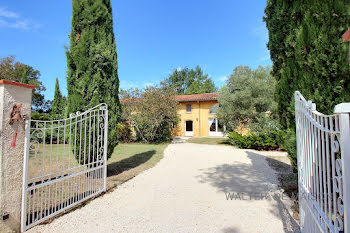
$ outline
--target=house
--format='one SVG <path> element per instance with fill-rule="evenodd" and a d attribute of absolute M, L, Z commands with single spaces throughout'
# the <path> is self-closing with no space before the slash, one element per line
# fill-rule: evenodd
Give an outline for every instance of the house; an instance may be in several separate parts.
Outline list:
<path fill-rule="evenodd" d="M 176 99 L 179 103 L 178 112 L 180 119 L 179 123 L 174 127 L 173 134 L 175 136 L 223 136 L 224 127 L 218 120 L 216 114 L 216 110 L 219 105 L 217 98 L 217 93 L 202 93 L 204 94 L 181 95 L 177 95 Z"/>

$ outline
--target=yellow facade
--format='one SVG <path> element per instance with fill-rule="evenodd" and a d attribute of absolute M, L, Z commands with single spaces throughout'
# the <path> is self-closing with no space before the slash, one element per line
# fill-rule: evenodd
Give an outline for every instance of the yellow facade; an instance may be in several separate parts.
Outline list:
<path fill-rule="evenodd" d="M 173 131 L 173 135 L 176 136 L 222 136 L 222 133 L 217 132 L 213 132 L 213 129 L 209 134 L 209 119 L 216 119 L 217 118 L 216 114 L 211 114 L 210 109 L 219 102 L 215 100 L 208 100 L 206 101 L 181 102 L 180 101 L 178 108 L 178 113 L 180 120 L 178 124 Z M 193 127 L 193 135 L 187 131 L 186 133 L 186 124 L 191 124 L 190 121 L 192 121 Z M 189 103 L 191 106 L 191 112 L 187 112 L 187 106 Z M 190 126 L 188 125 L 187 130 Z M 188 121 L 188 123 L 185 122 Z"/>

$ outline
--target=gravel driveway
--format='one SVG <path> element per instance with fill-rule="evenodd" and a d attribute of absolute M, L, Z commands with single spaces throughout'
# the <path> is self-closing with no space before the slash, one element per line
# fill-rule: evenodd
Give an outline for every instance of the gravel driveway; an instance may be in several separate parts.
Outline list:
<path fill-rule="evenodd" d="M 268 233 L 297 232 L 297 224 L 291 216 L 289 210 L 288 200 L 279 194 L 278 182 L 275 173 L 267 164 L 263 154 L 255 151 L 236 149 L 229 146 L 217 146 L 186 143 L 178 143 L 169 145 L 162 160 L 157 165 L 118 187 L 117 189 L 94 200 L 83 207 L 56 219 L 49 224 L 34 227 L 28 232 L 162 232 L 231 232 Z"/>

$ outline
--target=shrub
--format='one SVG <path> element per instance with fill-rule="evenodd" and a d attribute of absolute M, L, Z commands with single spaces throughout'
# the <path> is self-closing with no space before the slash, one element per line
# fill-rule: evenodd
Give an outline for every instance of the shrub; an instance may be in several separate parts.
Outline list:
<path fill-rule="evenodd" d="M 33 112 L 31 114 L 31 119 L 34 120 L 47 121 L 51 120 L 50 114 L 47 113 Z"/>
<path fill-rule="evenodd" d="M 126 121 L 125 121 L 117 124 L 117 130 L 116 128 L 118 140 L 122 142 L 130 142 L 132 139 L 132 132 L 130 123 Z"/>
<path fill-rule="evenodd" d="M 125 91 L 121 91 L 122 97 L 122 110 L 123 108 L 122 118 L 129 122 L 133 123 L 134 130 L 136 134 L 137 140 L 152 143 L 157 143 L 171 140 L 171 134 L 172 126 L 178 122 L 177 109 L 177 103 L 175 99 L 175 93 L 172 89 L 153 87 L 148 87 L 143 90 L 133 89 Z"/>
<path fill-rule="evenodd" d="M 242 149 L 246 149 L 267 150 L 272 150 L 277 149 L 281 147 L 281 144 L 277 143 L 279 141 L 283 141 L 283 132 L 281 131 L 277 131 L 272 134 L 274 136 L 268 136 L 267 134 L 261 133 L 259 134 L 251 133 L 247 135 L 243 135 L 236 132 L 232 132 L 228 133 L 229 142 L 233 145 L 237 146 Z"/>
<path fill-rule="evenodd" d="M 278 131 L 282 128 L 280 124 L 278 118 L 277 120 L 276 116 L 267 115 L 266 113 L 262 113 L 261 115 L 256 118 L 257 119 L 248 125 L 248 126 L 251 132 L 253 132 L 257 134 L 263 133 L 268 135 L 271 136 L 275 133 L 274 132 Z"/>
<path fill-rule="evenodd" d="M 296 141 L 296 135 L 294 131 L 294 129 L 288 129 L 284 136 L 283 140 L 282 149 L 288 152 L 290 160 L 291 160 L 292 167 L 295 172 L 297 171 L 297 160 Z"/>

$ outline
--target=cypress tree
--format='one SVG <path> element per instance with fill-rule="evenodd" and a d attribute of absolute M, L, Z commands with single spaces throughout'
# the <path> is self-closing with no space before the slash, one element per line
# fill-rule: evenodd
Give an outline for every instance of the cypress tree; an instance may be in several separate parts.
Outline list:
<path fill-rule="evenodd" d="M 120 117 L 120 105 L 118 95 L 119 82 L 117 72 L 117 59 L 116 44 L 113 31 L 112 8 L 110 0 L 72 0 L 73 7 L 72 26 L 70 36 L 70 46 L 66 53 L 67 59 L 67 87 L 68 91 L 67 102 L 67 114 L 79 111 L 84 111 L 101 103 L 107 103 L 109 112 L 108 135 L 108 140 L 107 157 L 110 157 L 117 143 L 116 129 L 118 121 Z"/>
<path fill-rule="evenodd" d="M 64 116 L 65 108 L 66 105 L 64 97 L 63 97 L 59 87 L 59 82 L 57 77 L 56 80 L 54 98 L 52 102 L 52 108 L 51 115 L 54 119 L 58 119 Z"/>
<path fill-rule="evenodd" d="M 282 123 L 286 128 L 294 124 L 293 103 L 293 97 L 295 90 L 299 90 L 307 98 L 312 100 L 318 105 L 318 109 L 325 113 L 331 113 L 335 105 L 341 102 L 350 100 L 349 85 L 350 80 L 349 73 L 347 44 L 342 43 L 341 36 L 350 25 L 350 2 L 339 0 L 327 1 L 329 0 L 314 1 L 300 0 L 296 1 L 274 0 L 268 0 L 265 10 L 266 15 L 264 19 L 269 32 L 269 39 L 268 46 L 273 64 L 273 69 L 272 74 L 277 79 L 276 92 L 276 97 L 279 107 L 279 113 Z"/>
<path fill-rule="evenodd" d="M 317 1 L 299 0 L 295 1 L 277 0 L 268 0 L 265 10 L 265 15 L 264 19 L 269 33 L 269 39 L 268 46 L 273 64 L 273 69 L 272 74 L 276 79 L 276 90 L 275 98 L 278 105 L 278 113 L 282 124 L 288 133 L 287 142 L 290 144 L 286 146 L 294 161 L 296 161 L 295 154 L 295 132 L 294 109 L 294 93 L 297 89 L 303 94 L 306 99 L 309 99 L 316 103 L 318 110 L 327 114 L 331 114 L 335 105 L 342 102 L 346 102 L 350 101 L 350 80 L 348 60 L 348 49 L 346 44 L 342 43 L 341 37 L 350 25 L 350 2 L 341 0 L 321 0 Z"/>

